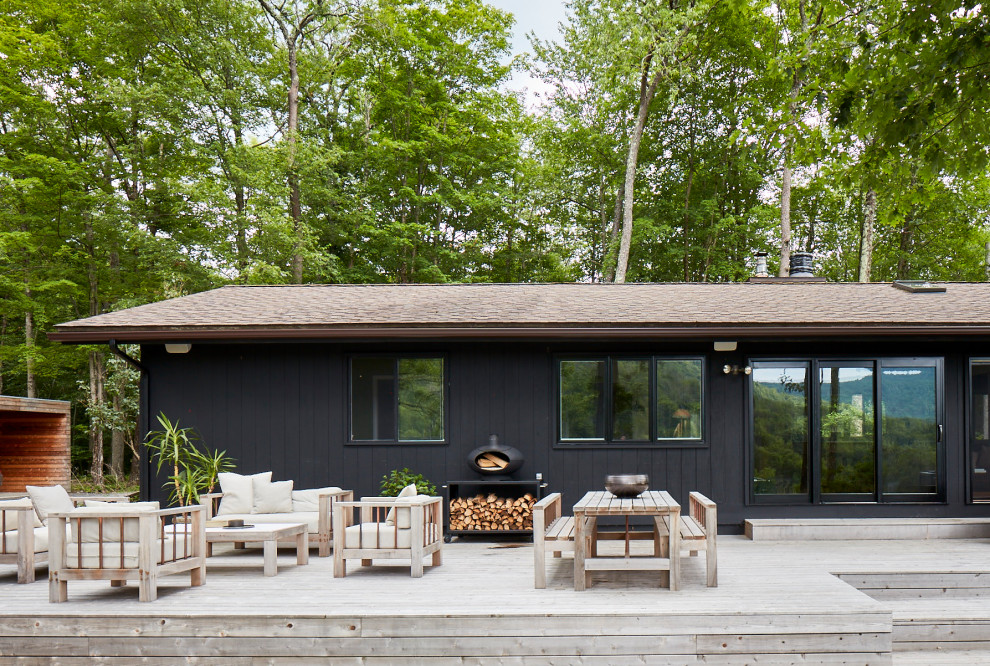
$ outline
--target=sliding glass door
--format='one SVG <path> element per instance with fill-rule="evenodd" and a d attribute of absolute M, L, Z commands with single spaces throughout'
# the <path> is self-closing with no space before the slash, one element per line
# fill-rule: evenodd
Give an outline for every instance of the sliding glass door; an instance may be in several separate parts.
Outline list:
<path fill-rule="evenodd" d="M 944 500 L 941 404 L 942 359 L 875 359 L 847 360 L 811 359 L 751 361 L 751 500 L 757 503 L 926 502 Z"/>

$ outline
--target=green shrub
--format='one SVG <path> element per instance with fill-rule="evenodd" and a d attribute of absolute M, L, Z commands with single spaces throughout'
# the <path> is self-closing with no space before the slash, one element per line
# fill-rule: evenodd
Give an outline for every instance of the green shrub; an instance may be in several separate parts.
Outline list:
<path fill-rule="evenodd" d="M 418 493 L 433 496 L 437 495 L 437 489 L 435 485 L 420 474 L 415 474 L 407 468 L 399 470 L 393 470 L 382 478 L 380 489 L 381 496 L 396 497 L 405 486 L 415 483 Z"/>

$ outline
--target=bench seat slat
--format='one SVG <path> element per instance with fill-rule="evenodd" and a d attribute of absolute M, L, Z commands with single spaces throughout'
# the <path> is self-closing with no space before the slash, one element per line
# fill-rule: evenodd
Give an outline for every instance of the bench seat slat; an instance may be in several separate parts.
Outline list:
<path fill-rule="evenodd" d="M 574 541 L 575 523 L 573 516 L 564 516 L 555 520 L 546 530 L 545 540 L 550 541 Z"/>
<path fill-rule="evenodd" d="M 688 516 L 682 516 L 679 521 L 680 533 L 682 539 L 692 539 L 704 540 L 706 536 L 705 530 L 695 518 Z"/>

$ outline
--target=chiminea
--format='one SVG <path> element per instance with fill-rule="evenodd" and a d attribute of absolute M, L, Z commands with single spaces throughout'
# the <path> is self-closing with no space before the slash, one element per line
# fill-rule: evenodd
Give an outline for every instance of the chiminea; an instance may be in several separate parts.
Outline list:
<path fill-rule="evenodd" d="M 481 474 L 486 476 L 509 475 L 520 467 L 524 461 L 522 453 L 514 447 L 501 445 L 497 435 L 493 434 L 489 436 L 488 445 L 474 449 L 469 453 L 467 462 L 472 469 Z"/>

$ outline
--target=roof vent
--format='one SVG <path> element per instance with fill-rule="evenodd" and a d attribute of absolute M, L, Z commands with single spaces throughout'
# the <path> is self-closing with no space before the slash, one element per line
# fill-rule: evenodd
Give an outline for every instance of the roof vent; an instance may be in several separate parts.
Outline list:
<path fill-rule="evenodd" d="M 760 278 L 765 278 L 769 277 L 767 261 L 767 252 L 763 251 L 758 251 L 755 256 L 756 258 L 755 277 Z"/>
<path fill-rule="evenodd" d="M 789 277 L 814 277 L 813 258 L 813 254 L 808 252 L 795 252 L 790 255 Z"/>
<path fill-rule="evenodd" d="M 946 292 L 946 287 L 926 280 L 897 280 L 892 283 L 894 287 L 910 293 L 917 293 Z"/>

